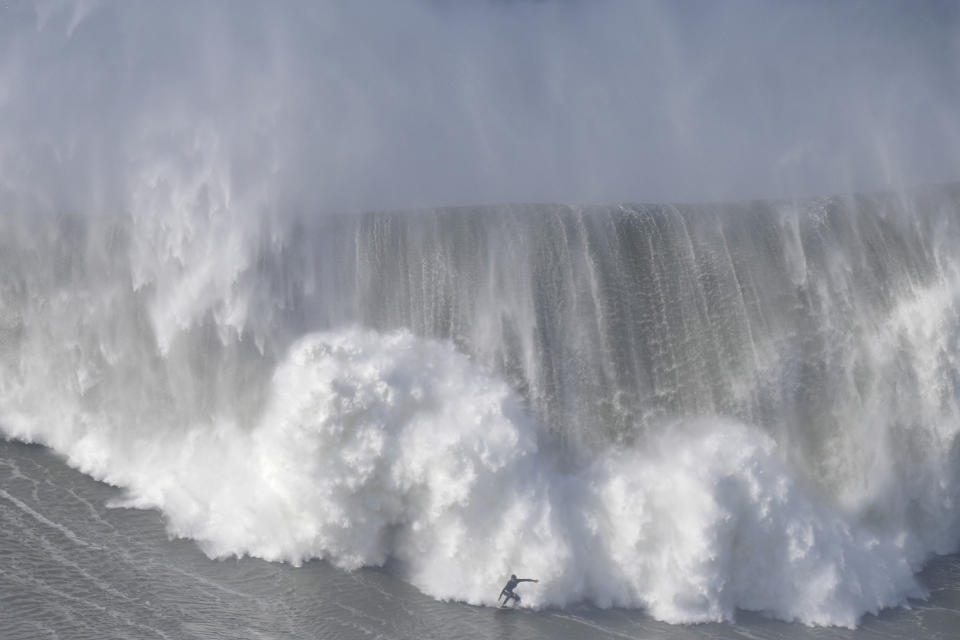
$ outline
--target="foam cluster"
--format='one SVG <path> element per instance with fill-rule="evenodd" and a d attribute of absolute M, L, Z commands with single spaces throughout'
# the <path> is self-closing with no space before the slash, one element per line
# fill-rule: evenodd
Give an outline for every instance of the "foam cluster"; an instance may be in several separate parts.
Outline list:
<path fill-rule="evenodd" d="M 295 564 L 322 557 L 347 570 L 396 560 L 403 574 L 422 591 L 441 599 L 493 605 L 502 579 L 511 572 L 538 577 L 541 583 L 523 587 L 524 603 L 536 607 L 561 606 L 584 600 L 603 606 L 641 607 L 662 620 L 679 623 L 732 619 L 738 607 L 813 624 L 855 625 L 860 615 L 922 595 L 900 540 L 856 523 L 793 480 L 774 441 L 754 427 L 722 420 L 687 421 L 664 430 L 644 447 L 606 451 L 582 470 L 561 470 L 553 455 L 537 446 L 537 426 L 525 413 L 521 401 L 504 382 L 448 345 L 402 332 L 385 334 L 354 328 L 306 336 L 293 345 L 273 376 L 269 401 L 258 424 L 248 431 L 228 422 L 196 426 L 175 440 L 162 433 L 141 441 L 128 458 L 110 457 L 108 468 L 96 468 L 97 448 L 117 446 L 92 435 L 62 446 L 74 462 L 128 488 L 128 498 L 118 504 L 162 510 L 172 534 L 195 539 L 212 558 L 246 554 Z"/>

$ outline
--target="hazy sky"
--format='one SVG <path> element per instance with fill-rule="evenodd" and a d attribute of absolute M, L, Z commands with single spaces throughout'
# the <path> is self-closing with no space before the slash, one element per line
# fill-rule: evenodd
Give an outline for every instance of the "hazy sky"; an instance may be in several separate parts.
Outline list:
<path fill-rule="evenodd" d="M 348 210 L 521 201 L 593 202 L 710 200 L 836 192 L 960 179 L 960 2 L 748 1 L 458 0 L 355 2 L 132 1 L 30 2 L 0 1 L 0 203 L 6 206 L 109 211 L 133 208 L 145 184 L 197 192 L 197 185 L 215 184 L 234 200 L 270 210 Z"/>

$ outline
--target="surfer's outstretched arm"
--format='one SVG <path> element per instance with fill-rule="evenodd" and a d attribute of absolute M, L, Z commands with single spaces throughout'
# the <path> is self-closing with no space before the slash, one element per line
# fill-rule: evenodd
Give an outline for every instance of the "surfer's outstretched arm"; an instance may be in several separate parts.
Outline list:
<path fill-rule="evenodd" d="M 511 599 L 519 603 L 521 598 L 512 590 L 521 582 L 538 582 L 538 579 L 518 578 L 514 573 L 508 581 L 502 590 L 498 598 L 498 603 L 502 597 L 504 607 Z"/>

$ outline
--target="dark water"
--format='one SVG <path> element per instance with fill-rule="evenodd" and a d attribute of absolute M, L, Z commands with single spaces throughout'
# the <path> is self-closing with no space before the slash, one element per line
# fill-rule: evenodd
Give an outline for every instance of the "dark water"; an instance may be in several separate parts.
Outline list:
<path fill-rule="evenodd" d="M 653 620 L 639 610 L 601 610 L 584 605 L 538 611 L 503 611 L 431 599 L 392 575 L 389 569 L 363 569 L 348 574 L 316 560 L 299 567 L 253 559 L 210 560 L 190 541 L 168 539 L 158 512 L 107 507 L 121 492 L 72 470 L 45 447 L 2 441 L 0 451 L 0 636 L 6 640 L 41 638 L 208 639 L 407 638 L 426 639 L 487 638 L 654 638 L 677 639 L 730 638 L 770 639 L 831 638 L 955 638 L 960 631 L 960 555 L 935 558 L 920 576 L 931 598 L 864 618 L 859 629 L 817 628 L 775 621 L 741 611 L 734 624 L 669 625 Z"/>

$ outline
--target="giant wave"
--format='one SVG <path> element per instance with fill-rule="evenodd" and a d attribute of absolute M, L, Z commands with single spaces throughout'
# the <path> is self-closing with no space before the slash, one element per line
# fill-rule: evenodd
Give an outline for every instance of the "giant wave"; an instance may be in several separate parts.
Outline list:
<path fill-rule="evenodd" d="M 957 189 L 949 185 L 897 194 L 719 205 L 580 207 L 536 205 L 431 210 L 317 218 L 244 218 L 223 204 L 207 185 L 180 186 L 191 206 L 163 214 L 168 183 L 147 180 L 133 215 L 118 217 L 7 215 L 0 220 L 0 426 L 8 437 L 47 444 L 84 472 L 127 489 L 121 505 L 161 509 L 173 535 L 195 539 L 213 557 L 247 554 L 293 564 L 320 557 L 346 569 L 384 564 L 433 597 L 492 605 L 501 579 L 512 570 L 540 577 L 523 601 L 539 608 L 588 601 L 600 606 L 640 607 L 671 623 L 731 619 L 739 608 L 812 624 L 855 625 L 861 615 L 925 595 L 914 576 L 932 554 L 953 552 L 960 534 L 958 456 Z"/>
<path fill-rule="evenodd" d="M 0 433 L 55 449 L 71 466 L 126 490 L 118 505 L 160 509 L 172 535 L 195 539 L 212 558 L 246 554 L 296 564 L 320 557 L 345 569 L 382 564 L 433 597 L 488 605 L 511 570 L 541 578 L 523 589 L 524 603 L 543 608 L 575 603 L 642 608 L 672 623 L 731 619 L 739 608 L 812 624 L 855 625 L 862 615 L 924 595 L 915 575 L 934 554 L 956 552 L 960 538 L 959 190 L 956 184 L 905 190 L 902 185 L 957 176 L 952 13 L 941 8 L 739 4 L 525 2 L 455 3 L 111 3 L 38 0 L 4 3 L 0 27 Z M 726 204 L 580 206 L 539 204 L 417 209 L 421 205 L 515 201 L 614 202 L 718 199 Z M 896 192 L 730 203 L 749 194 L 855 193 L 880 185 Z"/>

